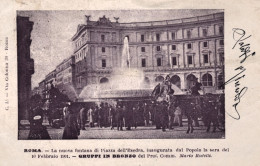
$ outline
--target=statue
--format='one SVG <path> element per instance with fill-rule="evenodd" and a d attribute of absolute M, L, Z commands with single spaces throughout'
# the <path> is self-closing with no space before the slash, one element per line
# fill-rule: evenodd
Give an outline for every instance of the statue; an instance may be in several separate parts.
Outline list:
<path fill-rule="evenodd" d="M 167 101 L 167 97 L 169 94 L 173 95 L 174 93 L 174 91 L 171 86 L 171 81 L 170 83 L 169 79 L 170 78 L 168 74 L 165 79 L 165 81 L 164 79 L 161 83 L 157 84 L 152 93 L 152 96 L 154 96 L 156 101 L 160 101 L 159 102 L 163 101 Z"/>
<path fill-rule="evenodd" d="M 116 21 L 116 23 L 118 23 L 119 17 L 114 17 L 114 18 Z"/>
<path fill-rule="evenodd" d="M 91 15 L 85 15 L 85 16 L 87 20 L 87 22 L 91 20 L 90 19 Z"/>
<path fill-rule="evenodd" d="M 201 88 L 202 84 L 198 82 L 198 78 L 197 77 L 194 85 L 191 89 L 191 95 L 197 96 L 201 94 L 197 91 L 201 90 Z"/>

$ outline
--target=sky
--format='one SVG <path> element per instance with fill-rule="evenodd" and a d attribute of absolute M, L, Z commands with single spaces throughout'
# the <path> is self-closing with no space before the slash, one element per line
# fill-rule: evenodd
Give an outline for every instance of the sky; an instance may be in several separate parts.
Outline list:
<path fill-rule="evenodd" d="M 78 24 L 85 24 L 85 15 L 91 15 L 90 20 L 95 21 L 104 15 L 114 22 L 113 17 L 120 17 L 119 21 L 120 23 L 139 22 L 153 21 L 168 20 L 174 19 L 191 17 L 210 14 L 219 12 L 223 12 L 223 10 L 216 9 L 204 10 L 90 10 L 82 11 L 84 10 L 72 11 L 18 11 L 16 15 L 29 17 L 30 21 L 34 22 L 33 29 L 31 35 L 32 42 L 30 47 L 31 51 L 31 56 L 34 60 L 34 64 L 35 72 L 32 76 L 32 88 L 38 86 L 38 83 L 42 81 L 46 75 L 55 69 L 57 65 L 61 63 L 65 59 L 69 57 L 73 54 L 73 48 L 71 39 L 76 32 Z"/>

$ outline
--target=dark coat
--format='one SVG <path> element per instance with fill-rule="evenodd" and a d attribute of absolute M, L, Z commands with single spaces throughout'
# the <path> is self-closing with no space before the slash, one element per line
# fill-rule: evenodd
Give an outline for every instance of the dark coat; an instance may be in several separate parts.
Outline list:
<path fill-rule="evenodd" d="M 117 107 L 115 116 L 117 121 L 117 122 L 121 120 L 123 120 L 123 109 L 122 108 L 118 108 Z"/>
<path fill-rule="evenodd" d="M 62 139 L 78 139 L 78 135 L 80 134 L 80 130 L 77 123 L 77 116 L 74 114 L 68 113 L 65 117 L 65 126 Z"/>
<path fill-rule="evenodd" d="M 31 121 L 30 130 L 28 138 L 29 140 L 42 139 L 51 139 L 45 126 L 42 125 L 42 119 L 38 119 L 40 120 L 33 120 Z"/>
<path fill-rule="evenodd" d="M 29 134 L 28 139 L 32 140 L 39 139 L 50 139 L 50 137 L 47 130 L 45 126 L 42 125 L 43 119 L 43 109 L 42 111 L 41 107 L 38 106 L 32 110 L 30 119 L 30 130 Z M 38 116 L 40 117 L 40 119 L 34 120 L 34 116 L 35 117 Z"/>
<path fill-rule="evenodd" d="M 202 84 L 198 82 L 194 83 L 196 84 L 191 88 L 191 95 L 198 96 L 196 95 L 200 95 L 201 94 L 197 91 L 201 90 L 201 88 Z"/>

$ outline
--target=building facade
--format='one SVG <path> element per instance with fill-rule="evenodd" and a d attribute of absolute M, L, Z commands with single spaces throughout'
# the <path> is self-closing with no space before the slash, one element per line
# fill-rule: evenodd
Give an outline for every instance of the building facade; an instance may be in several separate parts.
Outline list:
<path fill-rule="evenodd" d="M 34 61 L 31 57 L 30 49 L 31 41 L 31 32 L 33 28 L 33 22 L 29 20 L 29 17 L 25 17 L 17 16 L 17 47 L 18 69 L 18 120 L 28 119 L 29 117 L 29 105 L 31 89 L 31 77 L 33 73 L 34 75 Z"/>
<path fill-rule="evenodd" d="M 224 79 L 223 67 L 224 65 L 224 13 L 217 13 L 215 14 L 182 19 L 147 22 L 125 23 L 118 23 L 118 18 L 113 22 L 104 16 L 97 21 L 91 21 L 90 16 L 86 16 L 86 24 L 78 26 L 77 32 L 72 39 L 74 47 L 75 63 L 75 87 L 80 91 L 85 86 L 89 84 L 99 84 L 103 82 L 109 82 L 113 70 L 121 65 L 123 41 L 126 36 L 129 42 L 130 60 L 130 66 L 144 71 L 145 75 L 144 79 L 148 82 L 156 81 L 161 81 L 166 75 L 170 75 L 171 82 L 184 91 L 189 89 L 193 85 L 196 78 L 202 83 L 203 87 L 211 87 L 215 89 L 221 89 Z"/>
<path fill-rule="evenodd" d="M 65 94 L 73 101 L 77 98 L 77 94 L 74 87 L 75 79 L 75 58 L 74 56 L 70 56 L 70 57 L 66 59 L 57 66 L 55 70 L 56 80 L 55 87 Z"/>
<path fill-rule="evenodd" d="M 48 100 L 50 96 L 49 91 L 50 90 L 52 85 L 55 87 L 56 85 L 56 70 L 51 71 L 49 74 L 46 75 L 45 80 L 45 95 L 44 99 L 47 100 Z"/>
<path fill-rule="evenodd" d="M 39 83 L 38 90 L 39 90 L 39 94 L 43 100 L 44 99 L 46 98 L 46 94 L 45 83 L 46 83 L 45 79 L 43 80 Z"/>

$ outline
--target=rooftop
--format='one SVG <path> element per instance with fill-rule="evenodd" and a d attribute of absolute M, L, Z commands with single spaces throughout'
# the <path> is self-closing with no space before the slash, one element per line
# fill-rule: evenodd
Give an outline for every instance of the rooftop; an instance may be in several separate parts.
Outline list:
<path fill-rule="evenodd" d="M 86 16 L 87 20 L 86 19 L 86 24 L 82 24 L 78 25 L 77 32 L 72 38 L 72 40 L 75 40 L 78 36 L 84 29 L 93 27 L 97 27 L 99 26 L 109 28 L 107 27 L 120 29 L 129 28 L 154 27 L 167 26 L 183 24 L 189 23 L 204 22 L 211 20 L 220 19 L 224 19 L 224 12 L 219 12 L 221 13 L 218 13 L 207 15 L 193 17 L 177 19 L 169 20 L 154 21 L 144 22 L 137 22 L 123 23 L 119 23 L 118 20 L 119 18 L 114 17 L 114 20 L 115 18 L 116 22 L 111 22 L 109 18 L 106 18 L 106 16 L 100 17 L 98 21 L 92 21 L 88 18 L 90 18 L 90 16 Z"/>

